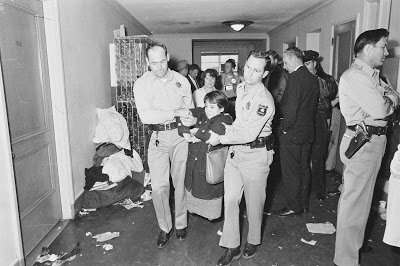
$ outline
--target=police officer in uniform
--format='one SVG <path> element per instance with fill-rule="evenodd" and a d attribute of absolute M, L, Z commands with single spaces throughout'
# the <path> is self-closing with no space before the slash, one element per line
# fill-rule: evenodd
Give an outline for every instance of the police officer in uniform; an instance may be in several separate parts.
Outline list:
<path fill-rule="evenodd" d="M 187 78 L 168 68 L 169 55 L 164 44 L 150 44 L 146 50 L 146 59 L 151 70 L 147 72 L 134 83 L 134 94 L 137 110 L 141 120 L 144 124 L 148 124 L 152 132 L 148 148 L 148 161 L 152 186 L 152 198 L 159 226 L 161 230 L 157 242 L 159 248 L 165 247 L 173 231 L 173 225 L 169 203 L 170 185 L 169 179 L 170 175 L 175 189 L 175 219 L 176 235 L 179 240 L 185 240 L 187 233 L 187 212 L 184 182 L 188 149 L 188 144 L 183 137 L 178 135 L 176 117 L 189 115 L 189 108 L 193 108 L 192 95 L 190 85 Z"/>
<path fill-rule="evenodd" d="M 340 144 L 340 157 L 344 164 L 343 181 L 343 188 L 338 205 L 337 231 L 336 236 L 334 263 L 340 266 L 359 266 L 359 250 L 363 243 L 366 226 L 370 210 L 377 175 L 380 168 L 382 158 L 385 152 L 386 142 L 387 118 L 399 104 L 400 96 L 391 86 L 380 79 L 378 67 L 382 66 L 387 55 L 387 41 L 389 33 L 386 29 L 377 29 L 364 32 L 357 38 L 354 47 L 355 58 L 349 69 L 342 74 L 339 83 L 339 98 L 341 110 L 346 122 L 347 128 Z M 349 147 L 351 140 L 360 130 L 358 125 L 362 123 L 366 124 L 366 130 L 371 137 L 370 141 L 365 143 L 352 157 L 348 158 L 345 153 Z"/>
<path fill-rule="evenodd" d="M 220 242 L 221 246 L 227 248 L 217 264 L 218 266 L 229 265 L 242 254 L 244 258 L 252 258 L 256 253 L 256 245 L 261 244 L 261 228 L 266 191 L 267 179 L 273 158 L 271 132 L 271 123 L 275 112 L 274 101 L 269 91 L 263 85 L 262 80 L 268 73 L 271 63 L 270 58 L 263 52 L 253 51 L 248 56 L 244 70 L 244 82 L 237 87 L 236 114 L 236 119 L 232 125 L 226 125 L 226 134 L 221 136 L 212 132 L 211 136 L 208 142 L 212 145 L 223 144 L 231 144 L 224 172 L 225 177 L 224 184 L 224 211 L 225 209 L 223 232 Z M 239 205 L 243 192 L 245 197 L 249 229 L 246 243 L 242 253 L 240 248 Z"/>

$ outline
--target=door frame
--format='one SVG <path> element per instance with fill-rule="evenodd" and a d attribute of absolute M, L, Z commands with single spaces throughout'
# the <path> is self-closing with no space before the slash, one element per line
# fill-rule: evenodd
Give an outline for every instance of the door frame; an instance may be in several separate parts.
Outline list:
<path fill-rule="evenodd" d="M 334 64 L 334 60 L 335 55 L 334 52 L 334 46 L 333 41 L 335 37 L 335 27 L 339 26 L 348 22 L 356 20 L 355 21 L 355 39 L 360 33 L 361 28 L 360 24 L 361 18 L 361 14 L 359 13 L 357 13 L 356 17 L 349 18 L 349 19 L 337 22 L 336 23 L 331 25 L 331 38 L 330 55 L 329 74 L 331 75 L 333 74 Z"/>
<path fill-rule="evenodd" d="M 61 32 L 59 9 L 59 0 L 41 0 L 43 3 L 43 9 L 45 20 L 45 31 L 47 47 L 49 75 L 54 126 L 55 140 L 60 191 L 62 214 L 62 219 L 73 219 L 75 215 L 74 206 L 75 200 L 74 196 L 72 170 L 72 163 L 70 147 L 70 141 L 68 121 L 68 113 L 66 101 L 66 89 L 64 75 L 64 66 L 62 49 Z"/>
<path fill-rule="evenodd" d="M 59 180 L 62 214 L 62 219 L 73 219 L 75 215 L 74 206 L 75 201 L 73 188 L 72 167 L 68 121 L 68 115 L 66 101 L 66 95 L 64 75 L 60 21 L 59 8 L 59 0 L 36 0 L 42 2 L 44 15 L 46 41 L 47 45 L 48 62 L 52 107 L 52 112 L 54 123 L 54 128 L 57 162 Z M 24 265 L 24 258 L 29 254 L 24 254 L 23 249 L 19 217 L 19 214 L 11 148 L 5 97 L 4 90 L 5 92 L 2 73 L 0 64 L 0 158 L 4 163 L 5 167 L 0 167 L 0 173 L 4 178 L 5 187 L 3 187 L 10 195 L 9 201 L 6 202 L 9 208 L 10 220 L 5 224 L 10 230 L 11 243 L 13 243 L 17 262 L 13 265 Z"/>

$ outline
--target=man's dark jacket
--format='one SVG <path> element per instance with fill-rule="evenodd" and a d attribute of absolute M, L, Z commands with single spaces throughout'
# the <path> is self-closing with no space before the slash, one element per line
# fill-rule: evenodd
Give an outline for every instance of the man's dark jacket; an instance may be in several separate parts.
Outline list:
<path fill-rule="evenodd" d="M 289 74 L 287 85 L 281 100 L 283 119 L 281 123 L 281 135 L 283 131 L 287 132 L 289 139 L 295 143 L 311 143 L 314 139 L 314 123 L 317 105 L 319 97 L 319 83 L 317 77 L 312 74 L 305 66 L 301 66 L 295 71 Z"/>
<path fill-rule="evenodd" d="M 191 86 L 191 89 L 192 93 L 196 90 L 196 86 L 192 80 L 189 76 L 185 77 L 187 78 Z"/>

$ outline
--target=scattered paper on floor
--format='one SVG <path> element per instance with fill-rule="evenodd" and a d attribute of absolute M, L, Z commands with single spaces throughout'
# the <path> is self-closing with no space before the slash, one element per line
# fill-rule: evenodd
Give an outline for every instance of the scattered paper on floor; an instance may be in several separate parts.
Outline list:
<path fill-rule="evenodd" d="M 79 211 L 79 215 L 82 216 L 87 215 L 90 213 L 87 211 Z"/>
<path fill-rule="evenodd" d="M 328 222 L 324 223 L 306 223 L 307 228 L 310 233 L 325 234 L 332 234 L 337 231 L 336 230 L 332 223 Z"/>
<path fill-rule="evenodd" d="M 119 237 L 120 233 L 118 232 L 104 232 L 106 233 L 99 234 L 92 237 L 92 238 L 96 238 L 97 240 L 97 242 L 102 242 L 112 239 L 116 237 Z"/>
<path fill-rule="evenodd" d="M 82 211 L 89 212 L 97 211 L 96 210 L 96 208 L 82 208 Z"/>
<path fill-rule="evenodd" d="M 143 202 L 151 200 L 152 198 L 151 196 L 152 192 L 153 191 L 149 190 L 146 189 L 145 191 L 141 196 L 142 201 L 145 201 Z"/>
<path fill-rule="evenodd" d="M 131 202 L 133 201 L 129 198 L 127 199 L 126 199 L 122 202 L 116 203 L 113 205 L 120 205 L 127 209 L 136 208 L 142 208 L 144 207 L 143 202 L 139 201 L 135 202 Z"/>
<path fill-rule="evenodd" d="M 112 250 L 113 249 L 113 245 L 109 244 L 105 244 L 101 247 L 103 247 L 103 249 L 107 250 L 105 251 Z"/>
<path fill-rule="evenodd" d="M 87 232 L 86 235 L 87 236 L 92 236 L 92 233 L 91 232 Z"/>
<path fill-rule="evenodd" d="M 315 245 L 317 241 L 313 240 L 308 241 L 302 238 L 301 239 L 302 242 L 307 244 L 315 246 L 313 245 Z"/>
<path fill-rule="evenodd" d="M 49 260 L 50 256 L 50 254 L 49 254 L 42 256 L 38 255 L 36 261 L 36 262 L 41 263 L 43 263 Z"/>
<path fill-rule="evenodd" d="M 48 261 L 52 261 L 52 262 L 56 261 L 59 257 L 59 256 L 55 254 L 51 254 L 49 258 L 48 257 Z"/>

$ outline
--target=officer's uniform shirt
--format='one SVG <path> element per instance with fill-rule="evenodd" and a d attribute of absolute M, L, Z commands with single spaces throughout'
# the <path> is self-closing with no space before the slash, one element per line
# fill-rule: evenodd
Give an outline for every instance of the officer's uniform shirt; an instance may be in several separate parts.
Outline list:
<path fill-rule="evenodd" d="M 192 99 L 191 87 L 187 79 L 175 71 L 169 69 L 164 80 L 157 77 L 150 71 L 147 72 L 134 83 L 134 92 L 135 102 L 141 121 L 145 124 L 161 124 L 175 121 L 174 114 L 175 109 L 185 108 L 189 109 L 194 107 Z"/>
<path fill-rule="evenodd" d="M 392 87 L 379 78 L 379 70 L 372 68 L 364 62 L 356 58 L 353 62 L 349 69 L 344 72 L 340 79 L 339 86 L 339 96 L 341 111 L 345 119 L 348 126 L 356 125 L 363 121 L 368 125 L 375 126 L 386 126 L 387 121 L 383 120 L 388 116 L 394 112 L 394 106 L 399 105 L 400 96 L 398 92 L 394 91 Z M 393 105 L 386 101 L 383 96 L 389 97 L 392 101 Z"/>
<path fill-rule="evenodd" d="M 270 92 L 266 89 L 261 82 L 250 90 L 246 84 L 243 82 L 237 86 L 236 113 L 236 119 L 232 125 L 227 125 L 225 135 L 219 137 L 222 144 L 242 144 L 252 142 L 258 137 L 264 137 L 269 136 L 272 132 L 271 126 L 272 118 L 275 113 L 275 107 L 273 98 Z"/>

